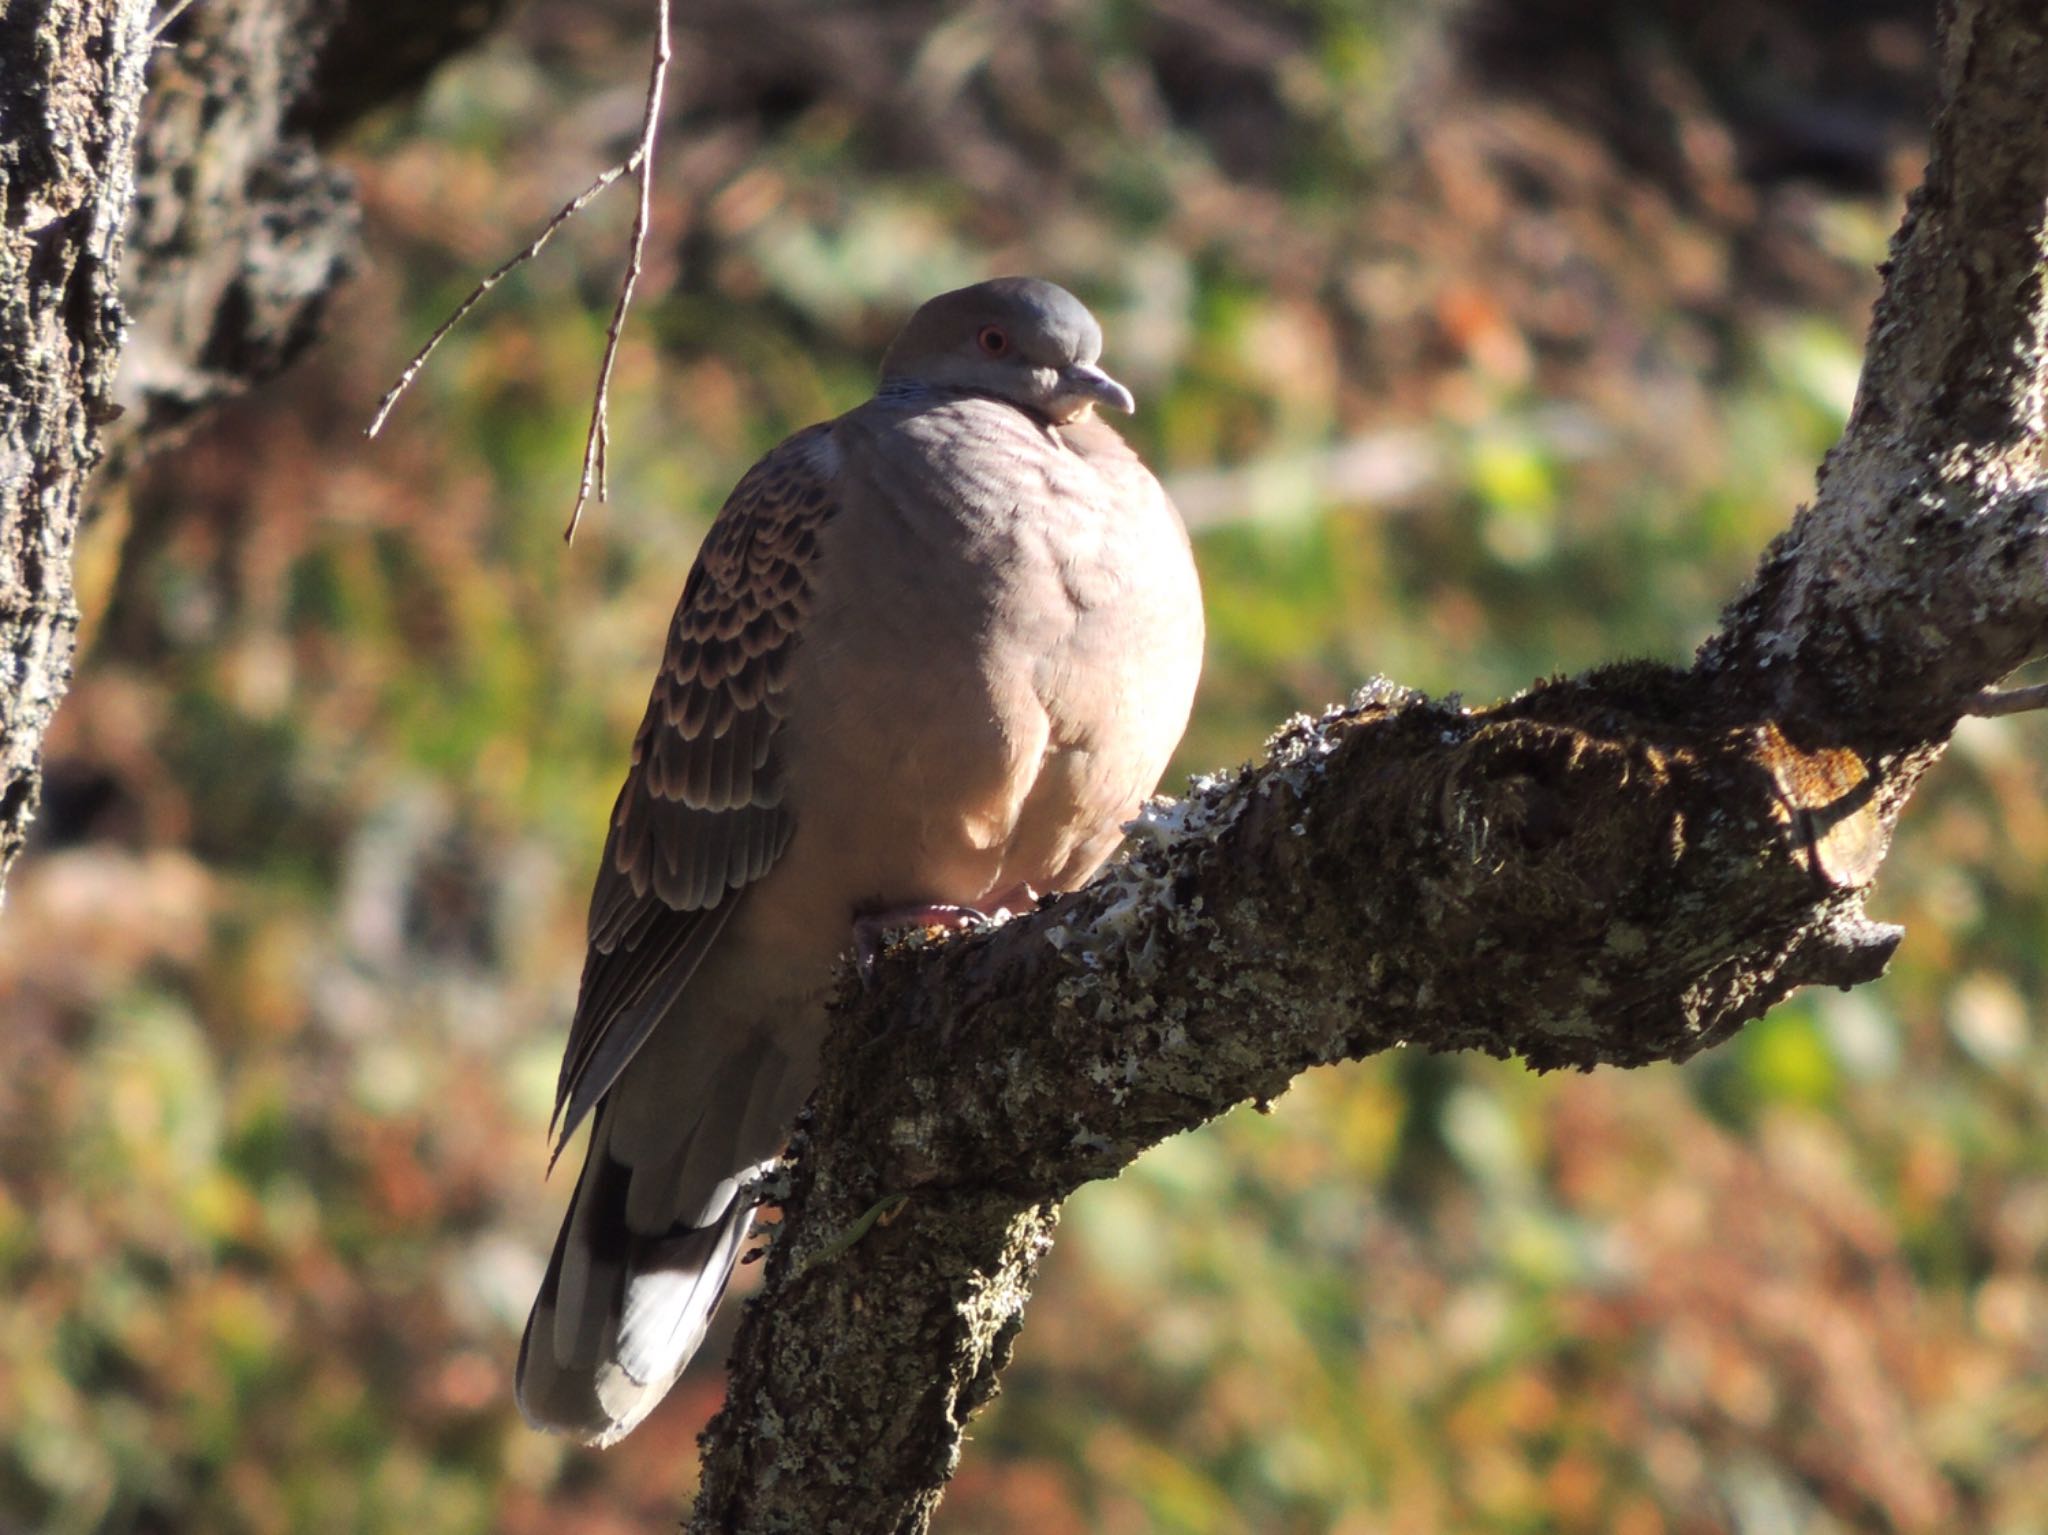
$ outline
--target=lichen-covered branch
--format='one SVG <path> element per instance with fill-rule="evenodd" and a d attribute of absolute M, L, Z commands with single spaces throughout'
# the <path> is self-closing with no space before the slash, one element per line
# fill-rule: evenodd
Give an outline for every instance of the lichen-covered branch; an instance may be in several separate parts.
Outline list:
<path fill-rule="evenodd" d="M 148 0 L 58 0 L 0 9 L 0 14 L 0 210 L 0 885 L 21 848 L 38 804 L 41 739 L 69 683 L 77 620 L 70 571 L 83 485 L 98 456 L 123 321 L 115 289 L 132 181 L 133 151 L 148 45 Z"/>
<path fill-rule="evenodd" d="M 1692 670 L 1619 665 L 1473 713 L 1377 684 L 1337 711 L 1283 728 L 1263 765 L 1197 785 L 1187 801 L 1148 815 L 1128 856 L 1094 885 L 991 932 L 887 957 L 871 994 L 850 992 L 786 1178 L 784 1219 L 735 1349 L 727 1408 L 706 1432 L 697 1533 L 923 1531 L 958 1456 L 966 1418 L 994 1391 L 1064 1195 L 1239 1102 L 1276 1097 L 1303 1068 L 1402 1045 L 1518 1056 L 1541 1068 L 1680 1060 L 1724 1038 L 1802 984 L 1854 985 L 1878 976 L 1901 933 L 1868 920 L 1861 905 L 1907 799 L 1972 697 L 2048 645 L 2048 508 L 2042 413 L 2048 382 L 2048 16 L 2031 0 L 1959 0 L 1944 8 L 1945 88 L 1927 181 L 1896 240 L 1856 410 L 1813 503 L 1777 543 Z"/>
<path fill-rule="evenodd" d="M 1888 717 L 1902 742 L 1941 737 L 1970 691 L 2041 652 L 2048 641 L 2048 499 L 2042 495 L 2043 407 L 2048 401 L 2048 266 L 2048 22 L 2036 7 L 1999 0 L 1949 0 L 1942 5 L 1944 99 L 1927 174 L 1894 238 L 1851 421 L 1821 470 L 1818 496 L 1768 552 L 1750 589 L 1702 658 L 1704 667 L 1749 689 L 1764 685 L 1784 712 L 1856 720 Z"/>
<path fill-rule="evenodd" d="M 1849 753 L 1803 753 L 1770 720 L 1701 710 L 1694 678 L 1638 664 L 1542 689 L 1499 709 L 1470 714 L 1381 685 L 1321 719 L 1288 726 L 1262 766 L 1198 786 L 1187 801 L 1147 816 L 1129 856 L 1089 888 L 982 937 L 896 958 L 835 1033 L 770 1263 L 767 1294 L 744 1324 L 727 1412 L 711 1433 L 698 1530 L 895 1530 L 935 1500 L 965 1415 L 992 1387 L 1059 1200 L 1084 1180 L 1113 1174 L 1152 1144 L 1244 1101 L 1277 1097 L 1304 1068 L 1404 1045 L 1519 1055 L 1540 1067 L 1680 1060 L 1726 1036 L 1802 983 L 1850 984 L 1876 977 L 1900 935 L 1863 918 L 1860 896 L 1901 796 L 1860 777 Z M 823 1258 L 876 1203 L 902 1197 L 891 1221 Z"/>

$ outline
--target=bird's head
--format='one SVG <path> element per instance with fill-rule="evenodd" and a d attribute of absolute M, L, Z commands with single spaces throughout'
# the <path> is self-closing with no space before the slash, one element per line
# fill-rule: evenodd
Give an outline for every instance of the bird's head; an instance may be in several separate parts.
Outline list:
<path fill-rule="evenodd" d="M 1098 404 L 1129 412 L 1136 407 L 1129 391 L 1097 366 L 1102 340 L 1100 325 L 1079 300 L 1055 284 L 1034 278 L 1004 277 L 941 294 L 917 309 L 885 354 L 880 375 L 885 385 L 896 381 L 969 390 L 1011 402 L 1059 423 L 1071 422 Z"/>

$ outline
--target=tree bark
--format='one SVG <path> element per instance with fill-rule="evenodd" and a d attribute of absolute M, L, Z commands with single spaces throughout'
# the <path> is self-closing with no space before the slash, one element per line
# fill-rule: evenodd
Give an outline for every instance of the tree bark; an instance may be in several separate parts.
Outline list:
<path fill-rule="evenodd" d="M 0 513 L 0 893 L 39 805 L 41 741 L 68 686 L 78 619 L 70 569 L 85 480 L 105 453 L 119 473 L 211 408 L 279 372 L 315 337 L 322 308 L 356 261 L 358 213 L 350 180 L 320 157 L 317 141 L 421 81 L 432 68 L 499 20 L 511 0 L 474 0 L 425 15 L 398 0 L 206 0 L 175 19 L 153 56 L 148 0 L 0 0 Z"/>
<path fill-rule="evenodd" d="M 1900 812 L 1975 694 L 2048 646 L 2048 481 L 2042 455 L 2048 380 L 2048 19 L 2035 0 L 1952 0 L 1941 8 L 1945 71 L 1928 175 L 1893 243 L 1855 410 L 1819 487 L 1689 669 L 1622 664 L 1473 712 L 1377 682 L 1340 709 L 1283 728 L 1260 766 L 1196 784 L 1189 800 L 1148 814 L 1128 855 L 1093 885 L 982 935 L 891 954 L 870 994 L 848 993 L 779 1193 L 785 1213 L 734 1350 L 727 1406 L 707 1430 L 694 1532 L 922 1532 L 958 1459 L 965 1420 L 994 1392 L 1065 1195 L 1238 1103 L 1274 1098 L 1306 1067 L 1402 1046 L 1519 1056 L 1538 1069 L 1681 1060 L 1728 1036 L 1802 984 L 1853 985 L 1876 978 L 1902 934 L 1867 919 L 1862 906 Z"/>
<path fill-rule="evenodd" d="M 0 889 L 39 803 L 40 742 L 69 682 L 78 614 L 72 597 L 71 558 L 85 480 L 99 456 L 123 321 L 116 290 L 149 42 L 148 0 L 5 0 L 0 10 L 0 227 L 0 659 Z"/>
<path fill-rule="evenodd" d="M 359 263 L 359 212 L 352 180 L 320 151 L 368 112 L 419 87 L 432 70 L 504 18 L 512 0 L 423 7 L 400 0 L 200 0 L 169 28 L 154 71 L 137 149 L 136 210 L 122 292 L 134 321 L 118 390 L 126 414 L 112 446 L 124 462 L 174 439 L 203 413 L 282 371 L 317 337 L 325 306 Z"/>

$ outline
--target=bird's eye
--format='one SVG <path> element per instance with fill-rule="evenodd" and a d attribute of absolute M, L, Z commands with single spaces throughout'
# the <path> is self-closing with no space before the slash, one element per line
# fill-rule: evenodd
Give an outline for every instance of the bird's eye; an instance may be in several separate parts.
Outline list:
<path fill-rule="evenodd" d="M 1011 346 L 1006 332 L 1002 327 L 995 325 L 986 325 L 978 333 L 978 344 L 985 355 L 993 358 L 1005 355 Z"/>

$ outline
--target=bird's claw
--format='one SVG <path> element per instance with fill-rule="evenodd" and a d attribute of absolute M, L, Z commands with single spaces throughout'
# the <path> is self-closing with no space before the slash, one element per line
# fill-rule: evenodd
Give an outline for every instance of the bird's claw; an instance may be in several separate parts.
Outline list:
<path fill-rule="evenodd" d="M 853 925 L 856 970 L 864 990 L 872 990 L 877 963 L 888 933 L 904 929 L 925 929 L 936 927 L 948 932 L 957 932 L 989 924 L 992 920 L 988 914 L 976 908 L 956 904 L 934 903 L 892 909 L 857 917 Z"/>

